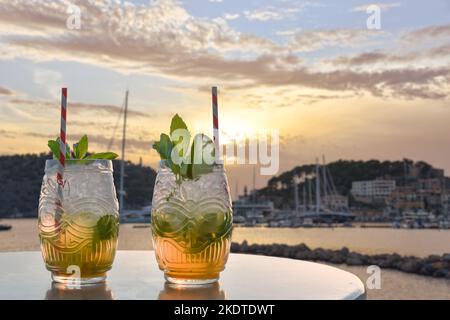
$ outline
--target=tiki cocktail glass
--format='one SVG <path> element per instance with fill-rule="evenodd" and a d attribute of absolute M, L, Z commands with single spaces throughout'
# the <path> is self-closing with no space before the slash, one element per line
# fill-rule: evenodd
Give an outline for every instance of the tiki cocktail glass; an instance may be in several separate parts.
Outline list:
<path fill-rule="evenodd" d="M 60 283 L 85 285 L 101 282 L 106 279 L 106 272 L 111 269 L 115 255 L 117 243 L 119 222 L 118 204 L 115 187 L 113 181 L 113 169 L 111 160 L 66 160 L 64 175 L 64 184 L 62 202 L 58 193 L 57 174 L 58 160 L 46 160 L 45 173 L 42 184 L 39 205 L 39 216 L 38 220 L 41 250 L 47 269 L 51 271 L 53 280 Z"/>
<path fill-rule="evenodd" d="M 166 280 L 172 283 L 185 285 L 205 284 L 212 283 L 218 280 L 220 271 L 223 271 L 228 257 L 231 242 L 232 220 L 232 207 L 227 179 L 222 165 L 215 165 L 212 172 L 206 173 L 193 180 L 178 180 L 171 170 L 161 161 L 155 184 L 152 206 L 152 231 L 154 248 L 159 267 L 164 273 Z"/>

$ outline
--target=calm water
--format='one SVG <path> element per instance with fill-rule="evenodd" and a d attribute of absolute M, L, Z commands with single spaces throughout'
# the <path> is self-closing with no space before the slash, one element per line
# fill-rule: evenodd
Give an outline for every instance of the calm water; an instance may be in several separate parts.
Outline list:
<path fill-rule="evenodd" d="M 397 253 L 403 255 L 411 255 L 421 257 L 436 254 L 450 253 L 450 230 L 414 230 L 382 228 L 313 228 L 309 229 L 305 228 L 292 229 L 288 228 L 235 228 L 233 232 L 233 242 L 240 242 L 246 240 L 250 243 L 271 244 L 269 243 L 291 244 L 305 243 L 312 248 L 322 247 L 328 249 L 340 249 L 345 246 L 354 251 L 361 253 L 373 254 L 384 253 Z"/>
<path fill-rule="evenodd" d="M 296 229 L 284 228 L 239 228 L 233 229 L 233 242 L 241 242 L 246 240 L 250 243 L 270 244 L 275 243 L 295 245 L 303 242 L 312 248 L 320 247 L 328 249 L 340 249 L 345 246 L 354 251 L 367 254 L 388 253 L 397 253 L 403 255 L 412 255 L 420 257 L 436 254 L 450 253 L 450 230 L 415 230 L 368 228 L 313 228 L 309 229 L 303 228 Z M 0 223 L 5 223 L 13 225 L 13 230 L 6 232 L 0 232 L 0 251 L 23 251 L 40 250 L 37 226 L 37 221 L 32 219 L 25 220 L 2 220 Z M 152 249 L 150 228 L 133 228 L 133 224 L 126 224 L 120 226 L 119 245 L 119 250 L 147 250 Z"/>

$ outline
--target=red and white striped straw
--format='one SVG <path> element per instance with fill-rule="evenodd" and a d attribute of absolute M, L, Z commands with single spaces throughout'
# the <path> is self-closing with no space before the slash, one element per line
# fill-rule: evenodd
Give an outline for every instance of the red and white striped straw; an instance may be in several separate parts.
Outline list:
<path fill-rule="evenodd" d="M 220 152 L 219 133 L 219 129 L 218 108 L 218 96 L 217 87 L 215 86 L 213 87 L 212 88 L 212 97 L 213 129 L 213 137 L 216 151 L 215 155 L 216 161 L 216 163 L 218 163 L 220 159 Z"/>
<path fill-rule="evenodd" d="M 64 187 L 63 176 L 65 166 L 66 146 L 66 130 L 67 108 L 67 88 L 62 88 L 61 93 L 61 106 L 60 139 L 60 144 L 59 163 L 57 175 L 57 182 L 59 186 Z"/>

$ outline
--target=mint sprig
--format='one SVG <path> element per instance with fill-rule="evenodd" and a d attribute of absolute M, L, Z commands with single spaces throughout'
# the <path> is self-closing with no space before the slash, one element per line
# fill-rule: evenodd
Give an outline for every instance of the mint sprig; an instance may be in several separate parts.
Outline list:
<path fill-rule="evenodd" d="M 94 230 L 94 234 L 93 238 L 100 241 L 103 240 L 107 240 L 112 238 L 117 237 L 119 229 L 119 222 L 117 217 L 113 215 L 105 215 L 99 219 Z"/>
<path fill-rule="evenodd" d="M 186 124 L 180 116 L 177 113 L 172 119 L 170 127 L 170 136 L 163 133 L 160 136 L 160 140 L 154 142 L 152 147 L 159 153 L 160 157 L 177 177 L 177 181 L 181 181 L 183 179 L 197 179 L 203 174 L 210 173 L 213 169 L 214 164 L 209 164 L 204 161 L 203 154 L 205 148 L 209 148 L 212 152 L 211 156 L 214 157 L 213 141 L 207 136 L 203 134 L 196 134 L 193 140 Z M 178 148 L 178 156 L 183 160 L 180 165 L 173 162 L 172 158 L 172 152 L 181 142 L 185 148 Z M 187 130 L 187 135 L 183 138 L 188 140 L 184 141 L 180 136 L 177 140 L 172 140 L 174 132 L 179 129 Z"/>
<path fill-rule="evenodd" d="M 66 159 L 69 160 L 112 160 L 117 158 L 118 156 L 116 153 L 110 152 L 95 153 L 88 155 L 88 138 L 85 134 L 78 142 L 73 145 L 73 151 L 70 150 L 70 146 L 66 143 Z M 55 140 L 49 140 L 48 145 L 53 155 L 53 159 L 59 159 L 60 149 L 60 137 Z"/>

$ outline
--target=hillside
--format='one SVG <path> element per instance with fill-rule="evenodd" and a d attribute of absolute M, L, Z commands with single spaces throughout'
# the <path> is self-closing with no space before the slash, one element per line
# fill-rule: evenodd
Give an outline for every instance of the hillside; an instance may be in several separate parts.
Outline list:
<path fill-rule="evenodd" d="M 37 209 L 42 179 L 44 172 L 45 161 L 52 158 L 50 154 L 44 154 L 34 155 L 30 154 L 27 155 L 0 156 L 0 217 L 5 217 L 17 214 L 22 214 L 26 216 L 33 217 L 37 217 Z M 151 168 L 134 164 L 130 162 L 126 162 L 125 167 L 125 174 L 124 187 L 127 193 L 125 201 L 125 208 L 139 208 L 151 203 L 156 172 Z M 117 191 L 119 188 L 119 184 L 120 160 L 113 161 L 114 171 L 114 181 Z"/>
<path fill-rule="evenodd" d="M 46 160 L 51 158 L 50 154 L 30 155 L 0 156 L 0 217 L 6 217 L 17 214 L 21 214 L 31 217 L 36 217 L 40 189 Z M 339 160 L 328 164 L 328 168 L 334 181 L 337 191 L 343 195 L 349 195 L 352 181 L 370 180 L 382 177 L 395 180 L 399 186 L 421 178 L 437 178 L 442 177 L 443 171 L 435 168 L 424 162 L 414 162 L 410 160 L 398 161 L 380 161 L 376 160 L 362 161 Z M 153 189 L 156 173 L 152 168 L 134 164 L 126 161 L 125 170 L 125 189 L 127 193 L 125 204 L 125 208 L 138 208 L 151 204 Z M 296 167 L 269 180 L 267 187 L 257 190 L 257 199 L 267 199 L 272 200 L 277 208 L 293 206 L 293 193 L 292 180 L 295 175 L 309 174 L 314 173 L 315 165 L 311 164 Z M 119 186 L 120 160 L 114 161 L 114 180 L 117 191 Z M 299 184 L 299 196 L 302 200 L 303 183 Z M 450 189 L 450 179 L 446 178 L 448 191 Z"/>
<path fill-rule="evenodd" d="M 342 195 L 349 195 L 353 181 L 372 180 L 378 178 L 394 179 L 399 187 L 419 179 L 438 178 L 443 177 L 443 170 L 437 169 L 431 165 L 422 161 L 416 162 L 406 159 L 401 161 L 383 161 L 375 160 L 363 161 L 341 160 L 327 164 L 328 169 L 333 179 L 337 191 Z M 309 174 L 314 174 L 315 170 L 315 164 L 299 166 L 291 170 L 283 173 L 269 180 L 268 186 L 257 191 L 257 197 L 260 199 L 269 199 L 274 201 L 276 207 L 292 207 L 294 190 L 292 184 L 293 177 L 297 175 L 301 177 L 302 173 Z M 304 183 L 299 183 L 299 195 L 301 200 L 303 194 L 303 187 Z M 450 179 L 446 178 L 447 187 L 450 187 Z"/>

